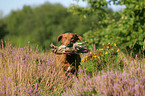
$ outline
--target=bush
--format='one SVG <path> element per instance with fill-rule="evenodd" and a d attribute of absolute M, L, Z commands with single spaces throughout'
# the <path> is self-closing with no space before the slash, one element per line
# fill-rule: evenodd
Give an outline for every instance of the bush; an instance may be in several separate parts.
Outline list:
<path fill-rule="evenodd" d="M 119 63 L 118 58 L 119 50 L 116 45 L 115 43 L 109 43 L 105 45 L 104 44 L 103 42 L 102 47 L 103 48 L 98 49 L 93 52 L 91 52 L 85 57 L 84 58 L 82 61 L 83 62 L 82 65 L 86 68 L 84 69 L 88 72 L 94 72 L 92 73 L 96 72 L 95 73 L 99 71 L 103 70 L 107 69 L 105 70 L 111 70 L 109 69 L 114 68 L 120 66 L 118 65 Z"/>
<path fill-rule="evenodd" d="M 132 50 L 134 56 L 140 52 L 144 53 L 144 49 L 142 49 L 143 43 L 144 45 L 145 35 L 145 28 L 144 24 L 145 20 L 145 13 L 144 0 L 139 0 L 141 1 L 135 0 L 108 0 L 108 2 L 105 1 L 107 0 L 82 0 L 84 1 L 88 1 L 88 7 L 84 8 L 76 6 L 76 7 L 73 6 L 70 11 L 81 16 L 87 18 L 89 18 L 90 15 L 93 15 L 99 12 L 100 11 L 102 12 L 101 14 L 99 13 L 98 15 L 99 20 L 96 20 L 92 22 L 94 27 L 91 30 L 84 34 L 85 40 L 89 42 L 89 46 L 93 47 L 94 43 L 98 49 L 99 42 L 104 42 L 106 45 L 108 42 L 112 42 L 117 44 L 122 51 L 126 52 L 125 48 L 126 50 L 127 48 L 127 53 L 130 53 Z M 119 12 L 111 12 L 111 16 L 110 13 L 110 12 L 105 10 L 112 1 L 114 5 L 122 5 L 126 6 L 126 8 Z M 93 23 L 96 22 L 98 23 Z"/>
<path fill-rule="evenodd" d="M 112 20 L 112 23 L 105 28 L 105 27 L 101 29 L 92 30 L 85 34 L 85 38 L 86 42 L 88 40 L 90 44 L 91 45 L 96 44 L 96 45 L 100 43 L 101 42 L 103 42 L 107 44 L 109 42 L 113 42 L 117 44 L 122 51 L 126 52 L 125 48 L 129 54 L 131 51 L 135 54 L 138 54 L 140 51 L 143 52 L 142 47 L 144 43 L 145 37 L 145 25 L 144 27 L 145 14 L 144 1 L 137 2 L 139 1 L 135 0 L 122 0 L 117 3 L 119 4 L 123 4 L 127 7 L 124 10 L 119 12 L 119 13 L 121 16 L 121 18 L 117 21 L 116 21 L 113 19 L 108 20 L 107 22 L 111 22 Z"/>

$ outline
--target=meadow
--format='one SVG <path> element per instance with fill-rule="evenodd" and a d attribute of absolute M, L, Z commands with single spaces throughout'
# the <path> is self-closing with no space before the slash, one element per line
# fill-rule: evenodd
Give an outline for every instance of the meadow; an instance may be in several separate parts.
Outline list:
<path fill-rule="evenodd" d="M 92 62 L 84 62 L 84 60 L 88 54 L 93 54 L 93 52 L 83 55 L 82 56 L 82 65 L 80 66 L 78 78 L 73 77 L 66 80 L 62 77 L 61 72 L 56 69 L 55 66 L 55 54 L 48 52 L 44 52 L 40 51 L 37 47 L 30 47 L 29 44 L 26 47 L 22 48 L 17 48 L 13 46 L 9 43 L 5 43 L 5 46 L 3 43 L 0 49 L 0 95 L 13 96 L 144 96 L 145 94 L 145 67 L 144 60 L 142 59 L 134 58 L 133 58 L 129 56 L 121 55 L 120 54 L 118 59 L 122 60 L 122 62 L 123 66 L 120 66 L 120 62 L 114 64 L 117 66 L 103 66 L 101 70 L 100 70 L 96 66 L 96 71 L 91 71 L 87 70 L 85 65 L 90 64 L 90 66 Z M 106 65 L 113 65 L 113 62 L 108 62 L 112 59 L 109 59 L 109 61 L 105 62 Z M 96 65 L 101 63 L 97 63 L 98 59 L 93 59 L 96 60 Z M 94 58 L 99 55 L 93 55 Z M 92 61 L 92 59 L 89 60 Z"/>
<path fill-rule="evenodd" d="M 144 57 L 145 51 L 145 7 L 144 0 L 128 0 L 80 0 L 82 1 L 88 1 L 87 7 L 82 7 L 77 5 L 73 5 L 67 8 L 59 4 L 51 4 L 47 2 L 39 6 L 23 6 L 22 10 L 13 10 L 9 15 L 5 17 L 0 19 L 0 40 L 4 41 L 0 42 L 0 96 L 145 96 L 145 61 Z M 55 54 L 49 51 L 48 47 L 50 43 L 54 43 L 54 44 L 59 46 L 60 43 L 57 40 L 57 36 L 67 32 L 76 33 L 83 37 L 83 41 L 88 41 L 87 48 L 91 49 L 90 53 L 80 54 L 82 59 L 81 64 L 79 67 L 79 73 L 78 78 L 72 77 L 66 80 L 62 77 L 62 73 L 55 67 Z M 127 7 L 117 12 L 110 9 L 108 5 L 110 4 L 117 5 L 123 5 Z M 7 43 L 10 39 L 11 43 Z M 78 2 L 79 0 L 73 0 Z"/>

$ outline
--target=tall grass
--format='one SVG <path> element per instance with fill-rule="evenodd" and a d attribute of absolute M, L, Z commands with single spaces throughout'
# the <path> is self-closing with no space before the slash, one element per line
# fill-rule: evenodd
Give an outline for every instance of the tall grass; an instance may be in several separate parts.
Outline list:
<path fill-rule="evenodd" d="M 52 95 L 56 94 L 58 95 L 61 93 L 62 89 L 63 86 L 64 88 L 67 84 L 67 82 L 65 82 L 60 73 L 55 67 L 54 54 L 49 53 L 37 52 L 40 51 L 36 48 L 34 48 L 27 46 L 24 48 L 16 48 L 12 46 L 10 45 L 12 44 L 7 44 L 6 46 L 2 45 L 2 47 L 0 50 L 0 94 L 6 95 L 10 95 L 14 96 L 16 95 L 20 96 L 33 95 Z M 56 90 L 58 91 L 59 89 L 59 92 L 56 92 Z"/>
<path fill-rule="evenodd" d="M 61 72 L 55 68 L 55 54 L 44 52 L 39 52 L 38 48 L 33 48 L 29 46 L 29 45 L 24 48 L 16 48 L 11 45 L 12 44 L 6 43 L 5 47 L 2 43 L 2 47 L 0 49 L 0 95 L 23 96 L 61 96 L 59 95 L 66 96 L 118 96 L 141 96 L 145 95 L 145 65 L 143 62 L 136 59 L 132 60 L 126 59 L 124 59 L 124 64 L 123 71 L 118 70 L 118 68 L 114 68 L 110 70 L 106 71 L 102 70 L 102 71 L 97 72 L 97 74 L 91 77 L 86 74 L 85 70 L 79 69 L 79 74 L 78 79 L 76 78 L 71 78 L 67 80 L 65 80 L 62 76 Z"/>

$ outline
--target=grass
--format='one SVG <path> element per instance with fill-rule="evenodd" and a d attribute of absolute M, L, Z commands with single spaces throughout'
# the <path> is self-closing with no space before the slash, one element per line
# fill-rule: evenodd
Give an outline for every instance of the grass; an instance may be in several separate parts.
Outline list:
<path fill-rule="evenodd" d="M 133 95 L 137 96 L 141 96 L 145 95 L 145 65 L 143 60 L 133 59 L 131 57 L 125 58 L 127 57 L 122 57 L 125 65 L 122 69 L 122 71 L 117 68 L 113 68 L 109 70 L 103 70 L 97 71 L 97 73 L 91 76 L 90 76 L 85 72 L 87 71 L 80 68 L 79 70 L 79 74 L 78 79 L 76 78 L 71 78 L 67 81 L 62 77 L 61 72 L 58 71 L 55 67 L 55 54 L 44 52 L 39 52 L 38 48 L 33 48 L 29 46 L 29 45 L 24 48 L 16 48 L 11 45 L 12 44 L 6 43 L 5 47 L 4 47 L 3 43 L 1 48 L 0 49 L 0 95 L 23 96 L 62 96 L 113 96 L 129 96 L 133 96 Z"/>

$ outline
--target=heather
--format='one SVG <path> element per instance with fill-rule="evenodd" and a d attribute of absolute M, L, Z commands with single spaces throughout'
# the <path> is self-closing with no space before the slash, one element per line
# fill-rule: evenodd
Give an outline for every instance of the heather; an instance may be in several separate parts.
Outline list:
<path fill-rule="evenodd" d="M 55 69 L 54 57 L 55 55 L 50 53 L 38 52 L 39 51 L 37 48 L 33 48 L 29 46 L 29 45 L 23 48 L 16 48 L 14 47 L 10 44 L 6 44 L 5 47 L 2 43 L 2 47 L 0 50 L 0 94 L 5 95 L 9 95 L 16 96 L 14 95 L 22 96 L 26 96 L 31 95 L 29 96 L 46 95 L 52 95 L 57 94 L 58 96 L 61 92 L 63 87 L 67 86 L 68 84 L 64 80 L 60 74 L 60 72 Z M 59 92 L 56 91 L 60 90 L 59 91 Z"/>
<path fill-rule="evenodd" d="M 119 56 L 122 61 L 124 65 L 123 67 L 119 67 L 120 65 L 116 63 L 116 67 L 105 67 L 98 71 L 93 71 L 91 75 L 89 73 L 85 68 L 85 63 L 82 63 L 82 64 L 79 70 L 79 74 L 78 78 L 74 77 L 70 78 L 66 80 L 62 77 L 61 72 L 55 68 L 55 54 L 54 54 L 50 52 L 46 52 L 40 51 L 37 47 L 33 47 L 29 46 L 29 43 L 26 47 L 22 48 L 17 48 L 9 43 L 5 43 L 5 45 L 2 44 L 0 50 L 0 93 L 1 95 L 24 96 L 58 96 L 62 95 L 63 96 L 118 96 L 129 96 L 127 95 L 133 96 L 133 95 L 137 96 L 141 96 L 145 95 L 145 67 L 143 59 L 136 58 L 132 58 L 128 56 L 124 56 L 124 55 Z M 87 55 L 89 54 L 84 54 L 86 55 L 82 55 L 82 58 Z M 106 65 L 109 63 L 107 60 Z M 86 64 L 88 63 L 90 62 L 86 62 Z"/>
<path fill-rule="evenodd" d="M 123 72 L 122 72 L 115 70 L 111 70 L 106 72 L 102 71 L 97 73 L 98 74 L 94 76 L 90 78 L 90 77 L 85 74 L 81 75 L 79 80 L 75 80 L 74 84 L 72 89 L 66 89 L 66 93 L 65 91 L 63 95 L 68 96 L 88 96 L 144 96 L 145 94 L 145 75 L 145 69 L 144 71 L 145 66 L 141 63 L 137 63 L 136 61 L 129 62 L 126 59 L 126 62 L 128 62 L 125 68 L 124 67 Z"/>

